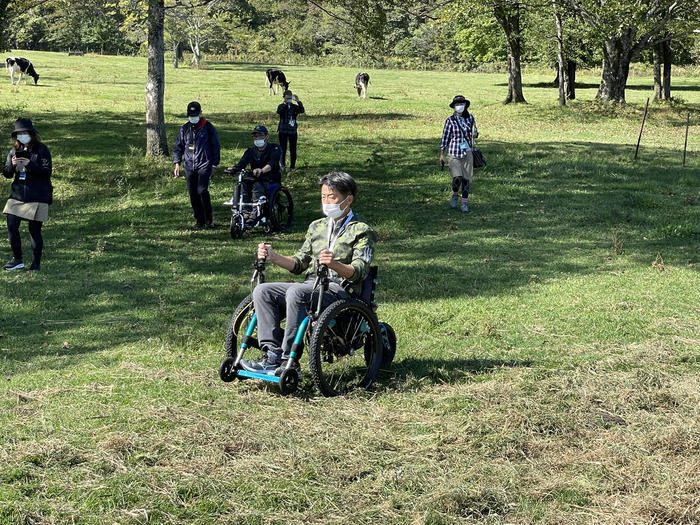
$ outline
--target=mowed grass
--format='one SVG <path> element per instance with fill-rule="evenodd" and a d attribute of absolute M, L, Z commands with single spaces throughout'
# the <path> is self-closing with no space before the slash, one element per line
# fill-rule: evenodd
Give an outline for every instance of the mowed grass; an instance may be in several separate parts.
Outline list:
<path fill-rule="evenodd" d="M 39 86 L 1 87 L 0 115 L 5 137 L 17 116 L 30 116 L 53 152 L 56 200 L 45 228 L 45 256 L 40 274 L 16 272 L 0 274 L 0 523 L 582 523 L 700 523 L 700 301 L 698 272 L 700 144 L 698 133 L 700 83 L 697 78 L 674 78 L 675 92 L 685 103 L 651 107 L 638 160 L 632 160 L 644 102 L 651 93 L 650 78 L 631 78 L 626 108 L 595 106 L 596 75 L 582 75 L 577 100 L 560 110 L 548 75 L 525 75 L 527 105 L 503 107 L 504 75 L 373 70 L 368 100 L 358 100 L 353 89 L 355 69 L 284 67 L 309 113 L 300 119 L 299 171 L 286 179 L 296 201 L 296 221 L 289 235 L 248 234 L 239 242 L 228 238 L 226 209 L 217 205 L 229 196 L 233 181 L 219 172 L 211 188 L 219 229 L 195 232 L 183 181 L 170 178 L 171 161 L 144 159 L 145 58 L 73 56 L 25 51 L 41 75 Z M 355 175 L 361 188 L 355 206 L 378 230 L 379 318 L 393 324 L 399 339 L 396 361 L 371 390 L 331 400 L 318 396 L 306 374 L 299 392 L 287 398 L 257 382 L 222 383 L 217 376 L 228 318 L 248 290 L 254 247 L 264 239 L 286 254 L 301 244 L 307 223 L 319 216 L 318 177 L 335 166 Z M 173 142 L 187 103 L 196 98 L 221 134 L 223 165 L 233 165 L 250 141 L 250 129 L 260 122 L 275 130 L 277 97 L 268 97 L 263 82 L 266 65 L 217 63 L 202 71 L 167 68 L 166 111 L 169 142 Z M 459 92 L 471 99 L 488 165 L 475 175 L 468 216 L 448 208 L 449 175 L 437 166 L 439 140 L 449 100 Z M 685 169 L 680 165 L 687 109 L 694 112 Z M 286 272 L 270 269 L 269 279 L 288 279 Z M 24 252 L 30 253 L 28 236 L 23 228 Z"/>

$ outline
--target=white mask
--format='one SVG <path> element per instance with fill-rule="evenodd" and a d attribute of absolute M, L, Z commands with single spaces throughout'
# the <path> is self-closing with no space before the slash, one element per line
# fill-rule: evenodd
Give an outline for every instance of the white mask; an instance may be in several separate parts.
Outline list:
<path fill-rule="evenodd" d="M 347 197 L 340 203 L 336 203 L 330 204 L 322 203 L 322 207 L 324 215 L 332 219 L 337 219 L 343 215 L 344 211 L 341 207 L 341 204 L 345 202 L 348 197 Z"/>
<path fill-rule="evenodd" d="M 256 147 L 261 148 L 265 145 L 265 139 L 256 139 L 255 141 L 254 139 L 254 144 Z"/>
<path fill-rule="evenodd" d="M 461 113 L 464 111 L 465 107 L 465 105 L 456 105 L 455 108 L 454 108 L 457 113 Z"/>
<path fill-rule="evenodd" d="M 199 122 L 200 118 L 199 116 L 192 116 L 188 117 L 189 122 L 193 124 L 197 124 Z"/>
<path fill-rule="evenodd" d="M 30 143 L 31 141 L 31 136 L 28 134 L 17 134 L 16 139 L 21 143 L 25 145 Z"/>

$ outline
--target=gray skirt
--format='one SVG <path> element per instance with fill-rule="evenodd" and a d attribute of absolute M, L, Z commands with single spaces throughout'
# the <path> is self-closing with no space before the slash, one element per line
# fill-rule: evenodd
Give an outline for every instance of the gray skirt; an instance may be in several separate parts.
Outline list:
<path fill-rule="evenodd" d="M 10 198 L 7 202 L 3 210 L 3 214 L 11 214 L 27 220 L 45 222 L 48 218 L 48 211 L 49 207 L 48 203 L 32 202 L 27 203 Z"/>

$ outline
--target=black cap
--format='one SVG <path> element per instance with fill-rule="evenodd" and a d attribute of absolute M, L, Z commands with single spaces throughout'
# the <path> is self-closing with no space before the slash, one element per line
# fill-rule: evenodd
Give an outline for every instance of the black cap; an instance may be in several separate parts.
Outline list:
<path fill-rule="evenodd" d="M 266 127 L 262 125 L 258 125 L 253 129 L 252 134 L 262 133 L 263 134 L 268 135 L 268 131 Z"/>
<path fill-rule="evenodd" d="M 460 104 L 465 104 L 465 109 L 469 108 L 471 102 L 462 95 L 458 95 L 453 98 L 453 101 L 448 105 L 453 108 L 454 108 L 455 105 Z"/>
<path fill-rule="evenodd" d="M 201 112 L 201 106 L 197 101 L 193 101 L 188 104 L 187 109 L 187 116 L 198 116 Z"/>
<path fill-rule="evenodd" d="M 33 126 L 31 119 L 27 118 L 20 118 L 15 121 L 14 126 L 15 128 L 11 135 L 14 139 L 16 137 L 17 133 L 22 132 L 28 131 L 37 134 L 39 134 Z"/>

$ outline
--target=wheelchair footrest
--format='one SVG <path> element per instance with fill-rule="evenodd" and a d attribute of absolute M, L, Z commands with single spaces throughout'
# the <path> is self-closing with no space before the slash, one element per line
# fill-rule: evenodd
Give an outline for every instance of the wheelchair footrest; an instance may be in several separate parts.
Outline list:
<path fill-rule="evenodd" d="M 275 383 L 279 383 L 280 377 L 273 374 L 268 374 L 257 372 L 253 372 L 242 369 L 238 371 L 238 376 L 243 377 L 252 378 L 261 380 Z"/>

